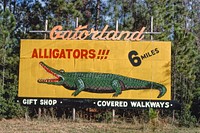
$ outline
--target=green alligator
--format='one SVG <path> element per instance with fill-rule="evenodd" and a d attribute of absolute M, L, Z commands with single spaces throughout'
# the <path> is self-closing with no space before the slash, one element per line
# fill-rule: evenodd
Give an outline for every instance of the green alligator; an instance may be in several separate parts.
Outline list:
<path fill-rule="evenodd" d="M 53 75 L 56 78 L 52 79 L 38 79 L 38 83 L 43 83 L 55 85 L 61 85 L 70 90 L 75 90 L 72 94 L 73 96 L 77 96 L 81 91 L 84 91 L 94 93 L 114 93 L 113 96 L 115 97 L 121 94 L 123 92 L 121 91 L 132 90 L 150 89 L 152 89 L 150 88 L 159 90 L 159 94 L 156 98 L 160 98 L 165 95 L 166 91 L 167 91 L 165 86 L 161 84 L 149 81 L 141 80 L 133 78 L 126 77 L 124 76 L 107 73 L 103 73 L 85 72 L 66 72 L 63 70 L 57 70 L 47 65 L 43 62 L 38 63 L 49 73 Z"/>

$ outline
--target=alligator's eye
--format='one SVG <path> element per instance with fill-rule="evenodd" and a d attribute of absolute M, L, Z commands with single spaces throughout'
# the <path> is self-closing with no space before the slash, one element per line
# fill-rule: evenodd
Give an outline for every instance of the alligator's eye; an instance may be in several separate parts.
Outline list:
<path fill-rule="evenodd" d="M 62 81 L 64 80 L 63 77 L 59 77 L 59 80 Z"/>
<path fill-rule="evenodd" d="M 62 68 L 60 71 L 60 72 L 64 73 L 65 72 Z"/>

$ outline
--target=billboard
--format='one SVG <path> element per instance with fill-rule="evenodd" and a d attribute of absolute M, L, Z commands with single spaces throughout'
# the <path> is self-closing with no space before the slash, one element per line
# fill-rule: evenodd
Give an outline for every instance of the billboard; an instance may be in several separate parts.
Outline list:
<path fill-rule="evenodd" d="M 18 97 L 31 99 L 32 102 L 25 100 L 24 103 L 34 104 L 34 99 L 36 99 L 35 103 L 41 98 L 47 99 L 67 100 L 71 102 L 79 100 L 93 100 L 93 104 L 97 104 L 99 100 L 127 101 L 132 100 L 149 100 L 162 101 L 171 100 L 171 42 L 151 41 L 142 41 L 138 42 L 124 41 L 113 41 L 91 40 L 22 40 L 21 42 L 20 59 L 19 86 Z"/>

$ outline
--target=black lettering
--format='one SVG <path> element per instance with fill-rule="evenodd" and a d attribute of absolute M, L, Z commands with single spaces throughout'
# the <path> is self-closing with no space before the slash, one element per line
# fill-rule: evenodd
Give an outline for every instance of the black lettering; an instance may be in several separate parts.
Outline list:
<path fill-rule="evenodd" d="M 136 56 L 139 54 L 137 52 L 133 50 L 134 51 L 130 51 L 128 55 L 129 60 L 133 66 L 139 66 L 141 64 L 141 60 L 140 57 Z"/>
<path fill-rule="evenodd" d="M 158 53 L 159 53 L 159 52 L 158 48 L 155 48 L 155 52 Z"/>

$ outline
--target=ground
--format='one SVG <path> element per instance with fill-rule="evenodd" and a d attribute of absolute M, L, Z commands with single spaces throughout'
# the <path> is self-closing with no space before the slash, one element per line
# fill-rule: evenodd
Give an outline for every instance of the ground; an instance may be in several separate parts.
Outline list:
<path fill-rule="evenodd" d="M 191 128 L 179 127 L 171 125 L 166 125 L 160 124 L 155 126 L 147 124 L 137 124 L 121 122 L 119 123 L 101 123 L 86 121 L 80 121 L 73 122 L 69 120 L 65 120 L 49 119 L 44 120 L 44 119 L 40 120 L 36 119 L 32 120 L 18 119 L 12 119 L 6 120 L 8 119 L 3 119 L 1 120 L 0 121 L 0 133 L 52 133 L 152 133 L 200 133 L 200 128 Z"/>

